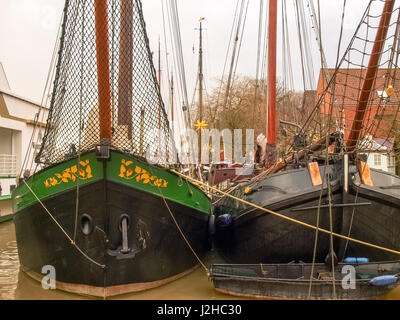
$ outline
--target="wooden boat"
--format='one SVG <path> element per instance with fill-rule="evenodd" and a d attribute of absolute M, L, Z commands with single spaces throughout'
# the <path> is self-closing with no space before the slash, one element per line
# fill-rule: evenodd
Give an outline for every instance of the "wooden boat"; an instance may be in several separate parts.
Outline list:
<path fill-rule="evenodd" d="M 214 211 L 216 215 L 216 227 L 215 244 L 226 261 L 234 263 L 245 263 L 276 262 L 285 263 L 295 260 L 311 261 L 313 256 L 315 231 L 288 221 L 283 221 L 280 217 L 274 216 L 254 207 L 243 204 L 232 198 L 226 196 Z M 232 194 L 236 197 L 280 213 L 286 216 L 312 225 L 316 225 L 316 214 L 322 187 L 313 185 L 307 168 L 298 168 L 274 174 L 264 180 L 254 183 L 250 187 L 246 184 L 242 187 L 237 188 Z M 333 231 L 338 232 L 341 227 L 340 214 L 341 208 L 334 205 L 342 203 L 340 175 L 335 166 L 329 166 L 326 170 L 331 170 L 332 178 L 331 184 L 333 208 Z M 329 251 L 329 236 L 325 234 L 319 234 L 317 254 L 318 261 L 323 261 Z M 328 230 L 330 224 L 328 206 L 324 205 L 320 210 L 320 227 Z M 328 200 L 328 184 L 324 181 L 322 203 L 326 204 Z M 321 171 L 325 170 L 325 166 L 321 165 Z"/>
<path fill-rule="evenodd" d="M 54 267 L 56 288 L 76 293 L 104 297 L 156 287 L 183 276 L 195 268 L 198 263 L 194 253 L 201 257 L 208 249 L 208 224 L 210 209 L 210 200 L 204 192 L 190 183 L 183 183 L 180 177 L 170 171 L 168 163 L 151 163 L 145 155 L 148 146 L 160 146 L 157 152 L 171 157 L 174 152 L 168 121 L 157 83 L 143 17 L 141 0 L 112 1 L 92 0 L 83 2 L 66 0 L 49 118 L 40 150 L 35 159 L 40 170 L 21 180 L 12 195 L 18 250 L 22 270 L 40 282 L 43 277 L 42 271 L 45 266 Z M 155 128 L 159 130 L 157 135 L 150 133 Z M 166 138 L 161 142 L 161 134 Z"/>
<path fill-rule="evenodd" d="M 400 271 L 400 261 L 391 261 L 393 262 L 353 264 L 340 263 L 336 266 L 334 274 L 325 264 L 318 263 L 313 265 L 309 263 L 267 264 L 213 264 L 211 270 L 211 278 L 216 290 L 226 294 L 263 299 L 296 299 L 300 300 L 307 299 L 321 300 L 338 299 L 349 300 L 378 299 L 389 293 L 397 284 L 397 275 Z M 354 267 L 355 277 L 352 288 L 348 279 L 348 269 L 342 269 L 346 266 Z M 313 279 L 310 284 L 311 271 Z"/>
<path fill-rule="evenodd" d="M 398 188 L 400 177 L 380 170 L 372 169 L 357 156 L 362 152 L 362 140 L 368 129 L 373 127 L 377 130 L 387 127 L 386 135 L 397 134 L 389 129 L 397 126 L 398 101 L 395 96 L 391 104 L 382 108 L 372 119 L 367 119 L 366 113 L 372 111 L 374 103 L 380 106 L 386 102 L 377 96 L 378 85 L 376 80 L 384 43 L 397 38 L 387 32 L 393 30 L 397 23 L 389 24 L 393 13 L 400 8 L 394 8 L 394 1 L 387 0 L 380 16 L 378 30 L 367 67 L 358 74 L 357 103 L 351 111 L 354 117 L 350 123 L 350 134 L 345 137 L 343 129 L 337 130 L 327 126 L 326 136 L 302 150 L 288 154 L 285 159 L 270 166 L 264 173 L 248 182 L 239 183 L 229 196 L 225 195 L 215 207 L 216 221 L 215 243 L 217 248 L 228 263 L 287 263 L 294 260 L 322 262 L 328 257 L 335 257 L 340 261 L 349 256 L 366 256 L 372 261 L 390 261 L 398 259 L 398 254 L 359 244 L 320 232 L 318 233 L 313 229 L 264 211 L 260 207 L 271 210 L 292 219 L 339 234 L 395 250 L 400 247 L 399 225 L 400 221 L 400 196 Z M 335 107 L 330 97 L 335 96 L 337 101 L 346 101 L 346 91 L 341 88 L 335 92 L 335 80 L 340 72 L 351 78 L 349 69 L 342 69 L 337 68 L 327 84 L 317 103 L 316 109 L 328 110 Z M 383 89 L 394 88 L 399 91 L 397 71 L 398 66 L 393 63 L 392 69 L 388 70 L 384 81 L 379 84 Z M 267 157 L 273 156 L 274 131 L 267 138 L 270 150 Z M 270 14 L 275 15 L 277 10 L 271 0 Z M 323 149 L 330 150 L 325 155 L 315 152 Z M 243 204 L 241 199 L 259 207 Z M 349 63 L 345 54 L 342 61 Z M 392 63 L 393 55 L 386 63 Z M 384 122 L 376 119 L 389 119 Z M 357 31 L 354 37 L 359 37 Z M 350 45 L 348 51 L 353 49 Z"/>

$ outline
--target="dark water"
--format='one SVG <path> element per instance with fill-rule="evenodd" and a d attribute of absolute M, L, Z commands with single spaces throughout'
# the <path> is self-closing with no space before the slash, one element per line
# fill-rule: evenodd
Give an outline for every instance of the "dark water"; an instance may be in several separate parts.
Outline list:
<path fill-rule="evenodd" d="M 60 300 L 90 299 L 90 297 L 85 297 L 56 290 L 47 290 L 43 289 L 40 283 L 32 279 L 24 273 L 19 271 L 19 265 L 17 247 L 15 239 L 15 231 L 13 222 L 0 223 L 0 301 L 5 299 L 12 300 L 16 299 L 19 300 L 30 299 L 39 300 L 43 299 Z M 202 268 L 199 268 L 190 274 L 169 284 L 153 289 L 141 292 L 117 296 L 115 299 L 162 300 L 196 300 L 229 299 L 233 300 L 238 298 L 233 296 L 225 295 L 215 291 Z M 400 299 L 400 286 L 388 294 L 384 299 L 391 300 Z"/>

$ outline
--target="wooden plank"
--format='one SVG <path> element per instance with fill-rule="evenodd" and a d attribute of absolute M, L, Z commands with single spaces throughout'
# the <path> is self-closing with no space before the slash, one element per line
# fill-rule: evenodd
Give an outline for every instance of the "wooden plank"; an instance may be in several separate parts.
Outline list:
<path fill-rule="evenodd" d="M 313 186 L 317 186 L 322 185 L 322 181 L 318 164 L 317 162 L 310 162 L 312 163 L 308 163 L 308 167 Z"/>
<path fill-rule="evenodd" d="M 369 165 L 365 162 L 360 161 L 358 164 L 358 168 L 360 177 L 361 183 L 369 186 L 373 186 L 373 183 L 371 177 L 370 169 Z"/>

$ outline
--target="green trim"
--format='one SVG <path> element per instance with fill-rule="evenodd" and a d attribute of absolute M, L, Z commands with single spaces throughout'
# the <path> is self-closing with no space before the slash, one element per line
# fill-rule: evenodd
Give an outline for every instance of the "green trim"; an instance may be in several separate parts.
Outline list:
<path fill-rule="evenodd" d="M 193 184 L 189 183 L 167 169 L 154 165 L 150 165 L 146 162 L 135 157 L 130 156 L 117 151 L 111 151 L 111 159 L 106 162 L 106 174 L 107 180 L 111 181 L 155 195 L 176 202 L 207 214 L 211 213 L 211 201 L 204 192 Z M 39 198 L 41 200 L 51 197 L 63 192 L 76 189 L 78 179 L 72 180 L 68 174 L 73 166 L 77 166 L 79 160 L 73 159 L 44 169 L 35 174 L 27 180 L 27 183 Z M 38 201 L 23 182 L 12 192 L 13 208 L 14 213 Z M 81 162 L 89 161 L 92 178 L 83 180 L 79 179 L 79 186 L 90 184 L 104 179 L 103 167 L 103 163 L 95 157 L 94 151 L 81 156 Z M 134 171 L 138 167 L 163 182 L 161 187 L 154 185 L 154 179 L 149 182 L 142 179 L 137 180 L 139 175 Z M 121 170 L 122 160 L 129 161 L 129 166 L 125 166 L 127 170 L 132 170 L 129 177 L 121 175 Z M 75 173 L 76 178 L 79 175 Z"/>
<path fill-rule="evenodd" d="M 12 198 L 11 195 L 10 193 L 10 195 L 6 195 L 0 196 L 0 201 L 6 200 L 10 200 Z"/>
<path fill-rule="evenodd" d="M 15 214 L 7 214 L 9 215 L 1 216 L 0 217 L 0 223 L 6 222 L 12 220 L 14 215 Z"/>
<path fill-rule="evenodd" d="M 206 214 L 210 214 L 211 210 L 211 201 L 203 191 L 194 185 L 185 181 L 178 176 L 167 169 L 154 165 L 150 165 L 144 161 L 121 153 L 116 151 L 111 151 L 111 161 L 107 163 L 106 175 L 108 180 L 112 181 L 144 191 L 160 197 L 164 197 L 167 199 L 206 213 Z M 166 187 L 159 187 L 152 185 L 152 181 L 145 183 L 145 179 L 140 179 L 140 175 L 135 171 L 137 167 L 142 170 L 146 170 L 150 175 L 167 182 Z M 124 174 L 121 175 L 122 160 L 133 162 L 129 166 L 125 166 L 126 170 L 132 170 L 132 173 L 129 178 Z"/>
<path fill-rule="evenodd" d="M 75 166 L 76 168 L 83 169 L 86 176 L 88 174 L 86 170 L 88 166 L 78 166 L 78 158 L 73 159 L 44 169 L 35 174 L 27 180 L 27 183 L 37 196 L 41 200 L 69 190 L 75 189 L 79 181 L 80 186 L 95 182 L 103 179 L 103 166 L 101 162 L 97 160 L 93 152 L 81 155 L 80 162 L 86 162 L 87 160 L 91 170 L 90 178 L 78 179 L 79 174 L 77 171 L 74 175 L 74 182 L 71 175 L 71 168 Z M 12 192 L 13 208 L 14 213 L 38 201 L 23 182 Z M 65 171 L 69 169 L 70 175 Z"/>
<path fill-rule="evenodd" d="M 15 180 L 16 176 L 0 176 L 0 179 L 9 179 L 14 178 Z"/>

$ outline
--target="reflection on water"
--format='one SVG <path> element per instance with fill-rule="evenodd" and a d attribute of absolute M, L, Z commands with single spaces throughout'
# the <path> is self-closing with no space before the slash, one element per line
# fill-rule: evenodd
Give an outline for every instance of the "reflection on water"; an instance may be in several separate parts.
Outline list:
<path fill-rule="evenodd" d="M 19 265 L 17 246 L 15 239 L 15 235 L 14 226 L 12 222 L 8 222 L 6 223 L 0 224 L 0 299 L 15 299 L 15 296 L 18 283 Z"/>
<path fill-rule="evenodd" d="M 15 240 L 15 231 L 13 222 L 0 223 L 0 300 L 9 299 L 23 300 L 27 299 L 42 300 L 46 299 L 51 300 L 93 299 L 89 297 L 85 297 L 56 290 L 44 290 L 39 282 L 32 279 L 24 273 L 19 271 L 19 265 L 16 241 Z M 191 274 L 161 287 L 137 293 L 126 294 L 116 297 L 116 299 L 160 300 L 178 300 L 183 299 L 187 300 L 234 299 L 239 299 L 236 297 L 222 294 L 214 290 L 212 284 L 207 278 L 203 270 L 200 267 Z M 387 295 L 384 299 L 400 299 L 400 285 Z"/>
<path fill-rule="evenodd" d="M 19 264 L 18 256 L 17 245 L 15 240 L 11 241 L 7 241 L 4 247 L 0 245 L 0 299 L 15 299 L 15 294 L 17 287 L 18 282 Z"/>

